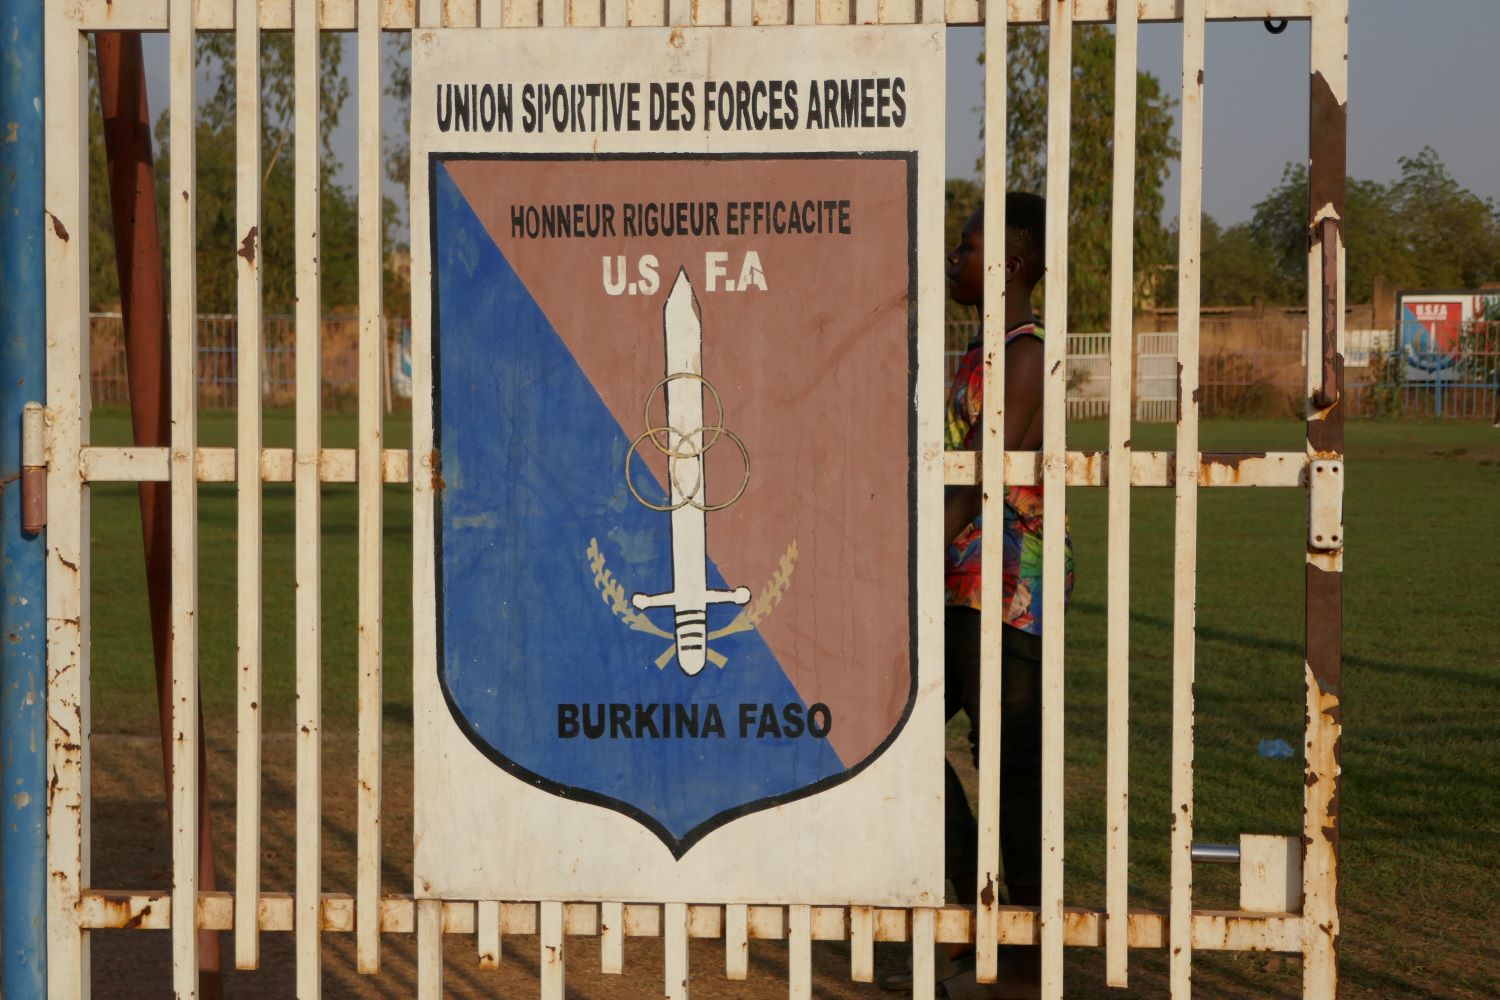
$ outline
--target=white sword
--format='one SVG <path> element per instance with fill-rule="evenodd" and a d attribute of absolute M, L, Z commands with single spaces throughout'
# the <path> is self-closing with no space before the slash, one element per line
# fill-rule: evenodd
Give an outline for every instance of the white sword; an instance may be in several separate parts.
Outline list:
<path fill-rule="evenodd" d="M 671 592 L 659 594 L 634 593 L 632 603 L 638 609 L 666 606 L 674 608 L 677 661 L 687 675 L 696 675 L 706 664 L 708 636 L 707 607 L 725 602 L 744 606 L 751 596 L 748 587 L 710 591 L 706 578 L 705 480 L 706 466 L 703 455 L 706 434 L 703 416 L 702 347 L 701 312 L 685 269 L 680 269 L 664 307 L 664 319 L 667 381 L 665 386 L 668 433 L 668 483 L 673 509 L 670 513 L 673 578 Z"/>

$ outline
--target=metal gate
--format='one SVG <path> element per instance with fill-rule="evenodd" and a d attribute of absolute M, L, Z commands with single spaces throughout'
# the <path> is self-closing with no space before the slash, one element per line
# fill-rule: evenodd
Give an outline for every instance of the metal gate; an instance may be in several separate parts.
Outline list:
<path fill-rule="evenodd" d="M 382 934 L 417 934 L 420 997 L 441 996 L 443 934 L 477 934 L 479 961 L 498 962 L 502 934 L 539 933 L 542 995 L 562 998 L 565 935 L 600 935 L 606 971 L 620 971 L 623 935 L 660 935 L 666 940 L 666 996 L 685 996 L 688 938 L 723 937 L 728 978 L 744 978 L 748 938 L 786 938 L 791 996 L 810 996 L 810 942 L 848 939 L 853 980 L 869 981 L 875 941 L 910 941 L 918 997 L 931 996 L 934 942 L 976 942 L 980 978 L 994 977 L 999 943 L 1040 943 L 1045 997 L 1062 997 L 1064 947 L 1103 947 L 1111 985 L 1124 985 L 1131 948 L 1168 948 L 1172 997 L 1188 997 L 1196 950 L 1261 950 L 1301 955 L 1305 997 L 1333 997 L 1337 983 L 1343 406 L 1342 387 L 1347 0 L 1015 0 L 983 6 L 976 0 L 693 0 L 466 0 L 70 0 L 46 5 L 47 506 L 48 994 L 60 1000 L 88 994 L 89 932 L 105 928 L 170 929 L 176 996 L 197 996 L 199 930 L 235 930 L 235 963 L 255 967 L 259 932 L 295 934 L 299 997 L 320 995 L 320 935 L 353 932 L 361 971 L 379 970 Z M 713 885 L 702 886 L 702 905 L 419 899 L 413 888 L 381 885 L 382 486 L 434 475 L 432 456 L 382 448 L 380 33 L 438 26 L 564 26 L 614 31 L 641 25 L 775 25 L 894 23 L 984 24 L 986 48 L 986 188 L 1004 191 L 1007 25 L 1050 24 L 1046 317 L 1065 315 L 1072 24 L 1113 23 L 1117 41 L 1111 329 L 1131 330 L 1137 28 L 1142 21 L 1181 21 L 1183 62 L 1176 445 L 1171 453 L 1130 449 L 1131 340 L 1111 340 L 1109 450 L 1069 453 L 1065 443 L 1066 336 L 1046 338 L 1045 440 L 1040 454 L 1006 453 L 993 435 L 982 452 L 948 455 L 946 482 L 986 485 L 985 516 L 1000 516 L 1000 483 L 1046 485 L 1042 902 L 1039 908 L 1004 906 L 987 890 L 978 906 L 886 911 L 817 898 L 779 906 L 715 905 Z M 195 32 L 234 31 L 238 59 L 237 227 L 249 251 L 238 255 L 240 376 L 260 380 L 261 287 L 255 252 L 260 223 L 259 33 L 290 30 L 295 37 L 297 370 L 295 447 L 263 448 L 259 395 L 241 394 L 236 449 L 198 447 L 195 378 L 194 124 L 191 115 L 171 116 L 170 243 L 171 446 L 155 448 L 94 447 L 89 441 L 87 340 L 86 33 L 102 30 L 169 31 L 172 108 L 193 108 Z M 1199 453 L 1199 287 L 1205 20 L 1311 20 L 1307 398 L 1306 452 L 1221 455 Z M 1245 873 L 1263 905 L 1231 912 L 1196 909 L 1193 877 L 1195 604 L 1199 489 L 1237 485 L 1307 490 L 1305 820 L 1301 838 L 1263 844 L 1258 874 Z M 103 893 L 89 878 L 89 488 L 92 483 L 168 481 L 173 505 L 171 892 Z M 1067 487 L 1109 491 L 1107 905 L 1065 909 L 1063 894 L 1063 522 Z M 1170 909 L 1132 910 L 1127 889 L 1129 532 L 1132 487 L 1172 487 L 1175 498 Z M 360 338 L 358 447 L 325 449 L 320 432 L 318 54 L 320 30 L 357 33 Z M 239 512 L 236 892 L 199 891 L 198 483 L 237 483 Z M 358 494 L 358 875 L 353 895 L 323 893 L 321 796 L 320 493 L 323 483 L 351 483 Z M 260 892 L 261 484 L 293 482 L 296 514 L 296 879 L 284 892 Z M 998 857 L 1000 616 L 985 613 L 979 857 Z M 1003 265 L 992 257 L 986 271 L 987 426 L 1003 427 Z M 985 246 L 1004 246 L 1003 199 L 990 199 Z M 1001 535 L 986 534 L 986 560 L 999 564 Z M 1300 863 L 1300 887 L 1285 884 Z"/>

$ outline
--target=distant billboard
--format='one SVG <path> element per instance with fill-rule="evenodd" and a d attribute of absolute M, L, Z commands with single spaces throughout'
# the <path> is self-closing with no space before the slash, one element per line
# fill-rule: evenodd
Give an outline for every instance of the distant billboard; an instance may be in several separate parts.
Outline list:
<path fill-rule="evenodd" d="M 1486 300 L 1500 300 L 1500 293 L 1472 291 L 1414 291 L 1397 293 L 1397 317 L 1399 344 L 1405 364 L 1417 379 L 1456 378 L 1462 334 L 1467 324 L 1485 317 Z"/>

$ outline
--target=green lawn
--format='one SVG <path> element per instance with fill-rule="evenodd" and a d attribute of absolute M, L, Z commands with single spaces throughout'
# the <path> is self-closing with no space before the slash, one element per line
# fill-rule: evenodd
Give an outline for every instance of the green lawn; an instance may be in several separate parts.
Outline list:
<path fill-rule="evenodd" d="M 1495 736 L 1500 654 L 1500 432 L 1484 424 L 1355 423 L 1348 430 L 1344 629 L 1343 957 L 1350 996 L 1488 996 L 1500 993 L 1500 964 L 1493 941 L 1500 914 L 1494 869 L 1500 858 L 1500 745 Z M 1301 760 L 1263 759 L 1258 741 L 1278 737 L 1298 747 L 1303 723 L 1303 492 L 1294 490 L 1213 489 L 1200 498 L 1195 840 L 1232 843 L 1240 832 L 1297 834 L 1301 823 Z M 1136 490 L 1133 497 L 1131 710 L 1132 898 L 1135 905 L 1165 905 L 1170 729 L 1171 491 Z M 1068 902 L 1102 905 L 1106 590 L 1105 491 L 1078 489 L 1068 495 L 1079 577 L 1067 621 Z M 95 732 L 156 731 L 135 489 L 107 484 L 93 489 L 92 655 Z M 200 499 L 202 688 L 208 725 L 226 732 L 234 727 L 235 487 L 204 486 Z M 332 484 L 324 488 L 323 572 L 325 715 L 329 728 L 352 728 L 355 700 L 355 488 Z M 265 488 L 265 726 L 290 730 L 293 701 L 293 524 L 290 486 Z M 386 492 L 386 716 L 395 734 L 410 727 L 410 507 L 405 487 Z M 1301 450 L 1302 425 L 1292 422 L 1206 423 L 1203 450 Z M 1199 868 L 1199 906 L 1235 906 L 1233 871 Z M 120 412 L 94 414 L 95 443 L 128 444 L 128 424 Z M 233 444 L 233 417 L 209 413 L 199 431 L 204 445 Z M 1106 425 L 1088 421 L 1069 428 L 1072 448 L 1103 448 Z M 1136 448 L 1171 448 L 1172 427 L 1144 424 L 1132 432 Z M 329 416 L 325 424 L 326 446 L 353 444 L 353 418 Z M 264 428 L 267 446 L 291 444 L 291 416 L 272 413 Z M 410 423 L 398 414 L 388 422 L 388 444 L 406 446 Z"/>

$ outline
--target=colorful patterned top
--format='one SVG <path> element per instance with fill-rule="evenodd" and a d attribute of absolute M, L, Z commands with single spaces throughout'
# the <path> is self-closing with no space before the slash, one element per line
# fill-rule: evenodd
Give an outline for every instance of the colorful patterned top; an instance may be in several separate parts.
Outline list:
<path fill-rule="evenodd" d="M 1043 492 L 1040 486 L 1007 486 L 1005 502 L 1005 528 L 1002 589 L 1006 624 L 1031 634 L 1042 634 Z M 945 447 L 949 450 L 975 450 L 981 425 L 984 368 L 982 339 L 971 343 L 955 375 L 946 412 Z M 945 557 L 945 604 L 980 609 L 981 518 L 977 518 L 948 545 Z M 1070 595 L 1074 584 L 1074 559 L 1070 537 L 1065 544 L 1065 595 Z M 1045 336 L 1040 324 L 1024 323 L 1007 332 L 1006 344 L 1023 335 Z"/>

